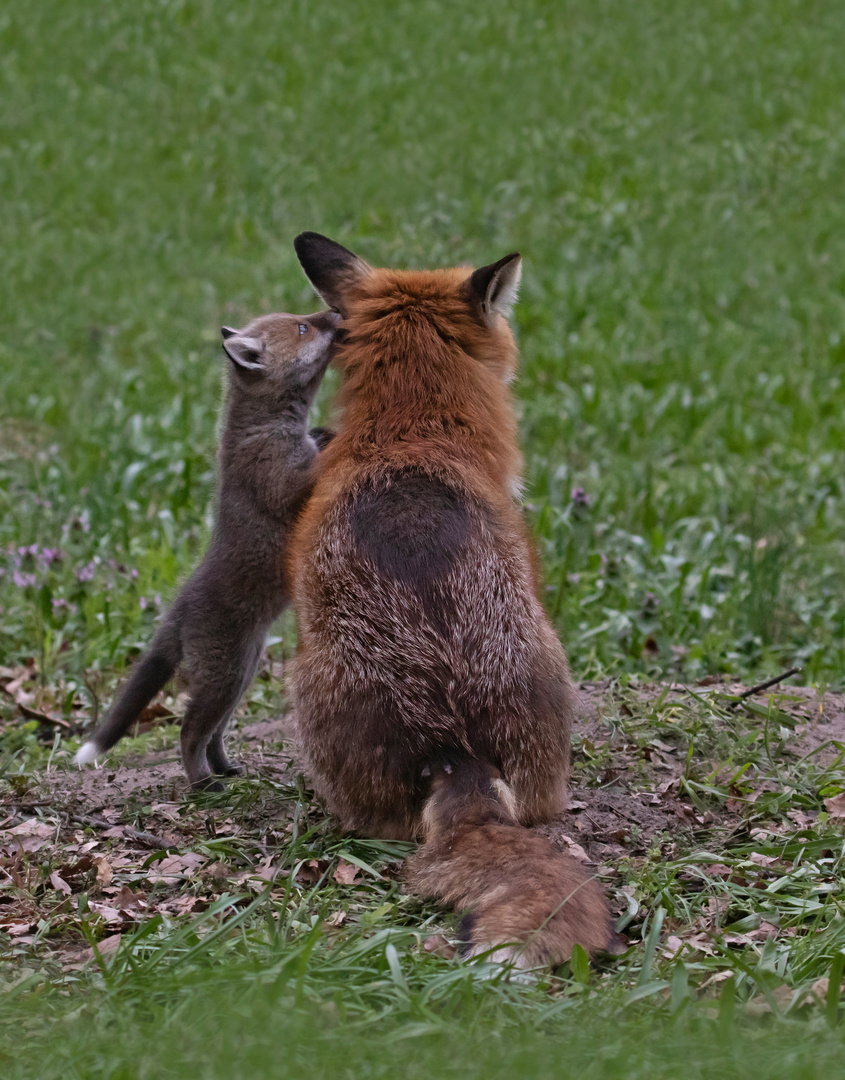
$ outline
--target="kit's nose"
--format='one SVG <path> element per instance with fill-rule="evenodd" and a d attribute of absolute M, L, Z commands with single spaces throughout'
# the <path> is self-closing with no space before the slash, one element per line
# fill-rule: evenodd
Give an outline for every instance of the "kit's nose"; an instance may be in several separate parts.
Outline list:
<path fill-rule="evenodd" d="M 332 311 L 326 311 L 310 317 L 310 321 L 315 328 L 319 330 L 323 330 L 332 332 L 336 330 L 339 324 L 342 320 L 342 316 L 338 312 Z"/>

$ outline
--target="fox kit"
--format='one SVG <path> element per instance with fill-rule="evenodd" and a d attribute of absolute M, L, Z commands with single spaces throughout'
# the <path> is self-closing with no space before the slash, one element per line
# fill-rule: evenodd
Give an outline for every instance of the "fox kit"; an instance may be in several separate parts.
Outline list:
<path fill-rule="evenodd" d="M 513 496 L 522 472 L 516 424 L 507 384 L 516 369 L 517 349 L 506 319 L 519 286 L 521 259 L 513 254 L 478 270 L 399 271 L 376 269 L 326 237 L 306 232 L 294 241 L 298 256 L 315 289 L 343 316 L 344 336 L 335 353 L 344 408 L 337 435 L 322 455 L 315 492 L 293 532 L 291 555 L 300 643 L 291 686 L 302 748 L 317 788 L 346 828 L 371 836 L 424 839 L 411 867 L 412 885 L 471 914 L 464 922 L 469 953 L 519 942 L 519 963 L 562 961 L 575 941 L 592 951 L 612 946 L 614 937 L 604 896 L 576 862 L 524 827 L 553 817 L 564 809 L 571 725 L 577 704 L 565 654 L 538 598 L 534 552 Z"/>
<path fill-rule="evenodd" d="M 225 422 L 218 458 L 219 490 L 216 520 L 208 552 L 177 597 L 145 656 L 134 670 L 101 727 L 76 755 L 78 765 L 92 761 L 125 735 L 142 710 L 178 669 L 192 693 L 181 728 L 182 762 L 193 788 L 221 787 L 213 775 L 236 775 L 240 768 L 226 757 L 223 740 L 227 724 L 257 668 L 267 630 L 289 603 L 289 586 L 284 562 L 291 529 L 313 487 L 313 463 L 318 450 L 332 435 L 319 429 L 307 430 L 307 415 L 326 368 L 339 316 L 325 312 L 304 316 L 277 313 L 259 318 L 240 331 L 223 327 L 223 347 L 230 362 Z"/>

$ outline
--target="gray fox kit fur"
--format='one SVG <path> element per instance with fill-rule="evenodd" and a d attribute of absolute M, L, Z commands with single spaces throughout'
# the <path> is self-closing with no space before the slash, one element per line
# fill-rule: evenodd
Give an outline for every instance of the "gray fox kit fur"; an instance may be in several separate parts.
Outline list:
<path fill-rule="evenodd" d="M 339 316 L 329 311 L 310 315 L 273 314 L 256 319 L 241 331 L 223 327 L 223 347 L 230 361 L 225 421 L 218 457 L 219 485 L 216 519 L 210 544 L 203 560 L 180 591 L 146 653 L 134 669 L 100 728 L 80 749 L 75 760 L 80 765 L 94 760 L 125 735 L 146 705 L 177 671 L 191 692 L 181 729 L 182 761 L 193 788 L 220 788 L 215 776 L 235 775 L 241 770 L 225 754 L 224 737 L 227 724 L 256 671 L 268 628 L 289 603 L 290 590 L 285 557 L 291 530 L 313 488 L 315 457 L 332 433 L 307 427 L 307 414 L 327 366 Z"/>

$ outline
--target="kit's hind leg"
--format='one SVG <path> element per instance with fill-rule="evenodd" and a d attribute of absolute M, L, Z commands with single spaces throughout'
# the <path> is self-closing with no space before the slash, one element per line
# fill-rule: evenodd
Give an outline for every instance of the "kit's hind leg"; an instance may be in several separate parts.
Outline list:
<path fill-rule="evenodd" d="M 224 740 L 225 734 L 235 708 L 252 681 L 260 661 L 263 644 L 263 637 L 261 641 L 251 643 L 244 651 L 240 668 L 241 673 L 240 688 L 234 704 L 228 714 L 221 718 L 211 735 L 206 750 L 208 764 L 212 772 L 218 776 L 237 776 L 243 774 L 243 766 L 229 758 L 225 751 Z"/>
<path fill-rule="evenodd" d="M 237 705 L 241 695 L 241 680 L 234 676 L 230 684 L 203 685 L 193 693 L 182 723 L 181 736 L 181 746 L 183 763 L 189 782 L 194 789 L 223 790 L 223 785 L 214 780 L 208 757 L 209 744 L 216 730 L 227 722 Z"/>
<path fill-rule="evenodd" d="M 243 775 L 244 769 L 241 764 L 229 758 L 224 748 L 224 734 L 232 716 L 225 719 L 212 735 L 206 750 L 209 767 L 214 775 L 232 777 Z"/>

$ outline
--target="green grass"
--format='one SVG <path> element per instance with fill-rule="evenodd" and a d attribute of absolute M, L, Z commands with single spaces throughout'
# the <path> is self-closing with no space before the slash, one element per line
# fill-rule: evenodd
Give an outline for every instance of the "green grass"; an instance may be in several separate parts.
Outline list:
<path fill-rule="evenodd" d="M 733 1020 L 734 994 L 705 1007 L 691 1006 L 675 984 L 676 999 L 659 1008 L 652 997 L 626 1007 L 618 994 L 599 1008 L 584 1001 L 584 987 L 574 982 L 553 1002 L 538 989 L 515 988 L 500 980 L 491 988 L 489 973 L 441 968 L 422 972 L 405 951 L 407 939 L 396 933 L 394 949 L 382 939 L 327 960 L 312 940 L 288 954 L 244 934 L 219 966 L 181 963 L 173 954 L 155 971 L 156 950 L 149 947 L 128 980 L 124 970 L 109 971 L 110 989 L 93 992 L 82 1004 L 30 995 L 26 1009 L 0 1009 L 0 1016 L 24 1025 L 38 1059 L 35 1067 L 18 1049 L 0 1055 L 6 1077 L 157 1077 L 199 1076 L 211 1078 L 294 1077 L 496 1077 L 677 1078 L 745 1077 L 812 1078 L 838 1074 L 843 1038 L 820 1017 L 814 1022 L 779 1019 L 738 1026 Z M 367 1020 L 355 1015 L 363 1004 Z"/>
<path fill-rule="evenodd" d="M 842 473 L 845 339 L 844 9 L 812 0 L 712 0 L 705 4 L 612 0 L 257 2 L 126 0 L 80 4 L 45 0 L 0 12 L 0 247 L 0 665 L 34 659 L 60 713 L 105 704 L 125 663 L 149 639 L 156 614 L 205 542 L 213 495 L 212 457 L 222 369 L 217 327 L 272 309 L 309 310 L 316 306 L 290 244 L 300 229 L 320 229 L 379 264 L 428 266 L 525 254 L 525 285 L 516 316 L 523 360 L 518 384 L 530 518 L 544 556 L 548 605 L 580 676 L 627 673 L 688 679 L 715 671 L 753 680 L 798 663 L 804 681 L 842 687 L 845 656 L 845 516 Z M 278 966 L 281 945 L 245 941 L 234 967 L 225 949 L 204 975 L 175 970 L 161 983 L 128 965 L 118 985 L 49 981 L 8 1008 L 50 1057 L 40 1075 L 179 1075 L 183 1060 L 221 1046 L 217 1076 L 312 1068 L 357 1075 L 429 1074 L 519 1072 L 596 1075 L 675 1075 L 699 1054 L 723 1062 L 712 1074 L 813 1075 L 838 1047 L 838 1033 L 799 1044 L 786 1020 L 749 1034 L 724 1020 L 667 1021 L 669 1004 L 633 1003 L 619 1024 L 614 975 L 604 1005 L 577 1006 L 578 1022 L 544 1018 L 532 990 L 507 991 L 463 971 L 449 974 L 435 1033 L 395 1042 L 384 1036 L 422 1021 L 412 999 L 440 978 L 434 966 L 397 977 L 384 955 L 362 961 L 361 983 L 391 986 L 362 993 L 364 1026 L 340 1022 L 303 1037 L 287 981 L 274 998 L 246 969 Z M 34 725 L 21 725 L 1 697 L 2 748 L 24 771 L 44 759 Z M 331 989 L 353 982 L 318 948 L 306 968 Z M 247 1006 L 254 1017 L 241 1065 L 233 1064 Z M 272 711 L 279 697 L 262 683 L 250 707 Z M 38 1062 L 14 1054 L 5 1075 L 30 1075 Z M 64 1009 L 83 1009 L 76 1026 L 51 1019 Z M 811 964 L 813 978 L 830 965 L 835 949 Z M 476 995 L 492 1016 L 472 1018 Z M 164 927 L 161 949 L 179 951 Z"/>
<path fill-rule="evenodd" d="M 500 3 L 239 4 L 143 1 L 135 4 L 44 4 L 3 14 L 2 303 L 3 545 L 62 546 L 68 558 L 47 577 L 52 595 L 13 588 L 14 557 L 7 557 L 0 659 L 66 648 L 63 667 L 112 666 L 149 633 L 151 615 L 138 611 L 139 594 L 167 595 L 206 535 L 221 362 L 216 327 L 262 311 L 316 306 L 290 246 L 298 229 L 321 228 L 380 264 L 481 263 L 516 248 L 526 255 L 526 281 L 517 317 L 524 359 L 519 382 L 531 515 L 546 561 L 549 602 L 578 671 L 732 671 L 751 677 L 800 662 L 808 678 L 841 683 L 845 611 L 841 474 L 845 219 L 841 190 L 845 79 L 837 45 L 845 19 L 837 6 L 818 3 Z M 92 582 L 78 589 L 70 567 L 102 559 Z M 109 557 L 140 571 L 138 582 L 107 571 Z M 76 614 L 50 610 L 52 598 L 75 604 Z M 569 495 L 583 487 L 592 505 L 579 508 Z"/>

